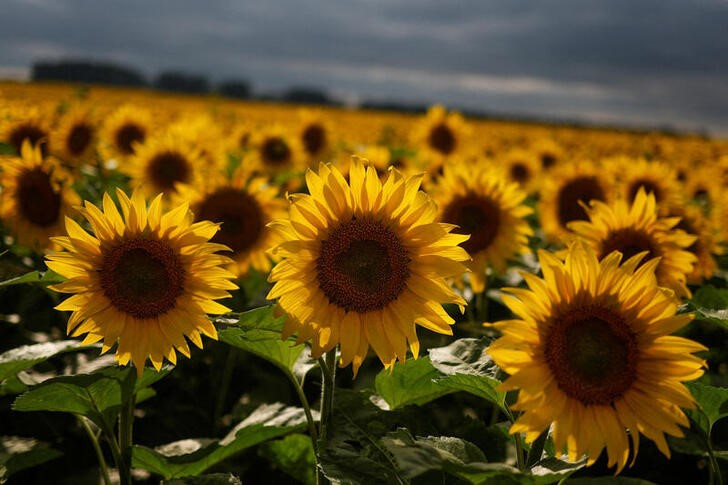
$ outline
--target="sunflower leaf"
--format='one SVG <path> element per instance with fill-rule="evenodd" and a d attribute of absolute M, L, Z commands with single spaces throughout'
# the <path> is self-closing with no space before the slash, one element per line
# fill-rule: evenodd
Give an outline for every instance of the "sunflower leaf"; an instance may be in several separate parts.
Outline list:
<path fill-rule="evenodd" d="M 412 359 L 404 363 L 396 363 L 391 371 L 384 369 L 376 376 L 375 383 L 376 392 L 388 403 L 391 409 L 395 409 L 408 405 L 421 405 L 457 390 L 439 385 L 435 380 L 443 375 L 433 367 L 428 356 L 416 360 Z"/>
<path fill-rule="evenodd" d="M 260 446 L 258 454 L 264 457 L 275 467 L 280 469 L 292 477 L 302 482 L 306 485 L 312 485 L 316 483 L 315 462 L 314 450 L 312 441 L 309 436 L 301 434 L 291 434 L 282 439 L 268 442 Z"/>
<path fill-rule="evenodd" d="M 687 412 L 691 418 L 695 421 L 706 434 L 709 437 L 713 426 L 719 420 L 728 416 L 728 388 L 722 388 L 711 386 L 697 382 L 686 383 L 686 385 L 700 406 L 699 410 L 688 410 Z"/>
<path fill-rule="evenodd" d="M 242 481 L 235 475 L 228 473 L 216 473 L 212 474 L 209 474 L 192 477 L 188 477 L 161 481 L 162 485 L 242 485 Z"/>
<path fill-rule="evenodd" d="M 688 303 L 688 307 L 697 313 L 699 318 L 722 326 L 728 329 L 728 289 L 717 288 L 712 285 L 705 285 L 697 290 L 690 301 Z"/>
<path fill-rule="evenodd" d="M 11 475 L 25 469 L 33 467 L 56 458 L 63 455 L 61 452 L 51 447 L 46 443 L 37 440 L 32 438 L 4 436 L 0 436 L 0 483 L 4 483 Z"/>
<path fill-rule="evenodd" d="M 22 284 L 34 284 L 49 285 L 59 283 L 66 280 L 66 278 L 50 270 L 44 271 L 46 272 L 32 271 L 22 275 L 0 282 L 0 287 Z"/>
<path fill-rule="evenodd" d="M 143 469 L 161 475 L 166 479 L 179 478 L 198 475 L 215 465 L 232 456 L 249 448 L 274 438 L 278 438 L 290 433 L 304 429 L 306 425 L 305 415 L 303 409 L 286 406 L 280 403 L 262 405 L 235 427 L 221 440 L 207 439 L 187 439 L 163 445 L 154 449 L 138 445 L 133 448 L 133 467 Z"/>
<path fill-rule="evenodd" d="M 55 342 L 49 342 L 18 347 L 10 350 L 0 355 L 0 382 L 16 375 L 22 370 L 32 367 L 57 355 L 62 353 L 89 348 L 88 346 L 81 346 L 80 342 L 75 340 L 66 340 Z"/>

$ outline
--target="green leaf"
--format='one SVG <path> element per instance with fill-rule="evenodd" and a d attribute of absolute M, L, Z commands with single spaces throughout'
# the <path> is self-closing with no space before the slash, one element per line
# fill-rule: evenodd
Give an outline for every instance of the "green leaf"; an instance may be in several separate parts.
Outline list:
<path fill-rule="evenodd" d="M 0 355 L 0 382 L 14 376 L 19 372 L 51 358 L 59 354 L 70 351 L 83 349 L 89 346 L 82 347 L 79 341 L 73 340 L 65 340 L 63 341 L 43 343 L 18 347 L 8 351 Z"/>
<path fill-rule="evenodd" d="M 706 434 L 706 436 L 710 436 L 713 425 L 720 419 L 728 416 L 728 389 L 711 386 L 696 382 L 686 383 L 686 385 L 700 406 L 700 410 L 687 410 L 689 415 L 700 427 Z"/>
<path fill-rule="evenodd" d="M 259 454 L 269 460 L 276 468 L 280 469 L 290 476 L 307 485 L 314 485 L 316 482 L 316 463 L 313 445 L 310 437 L 302 434 L 292 434 L 280 440 L 271 441 L 260 446 L 259 450 Z"/>
<path fill-rule="evenodd" d="M 16 277 L 0 282 L 0 287 L 22 284 L 40 284 L 44 286 L 59 283 L 66 280 L 66 278 L 50 270 L 44 271 L 46 272 L 33 271 L 20 276 Z"/>
<path fill-rule="evenodd" d="M 216 473 L 214 474 L 210 474 L 193 477 L 188 477 L 161 481 L 162 485 L 242 485 L 242 482 L 239 478 L 232 474 L 226 473 Z"/>
<path fill-rule="evenodd" d="M 220 341 L 254 354 L 272 363 L 291 376 L 295 365 L 304 348 L 304 344 L 296 345 L 293 338 L 286 340 L 281 340 L 281 331 L 284 319 L 283 317 L 276 318 L 273 314 L 273 306 L 268 306 L 242 313 L 236 326 L 223 329 L 218 332 L 218 337 Z"/>
<path fill-rule="evenodd" d="M 653 482 L 637 478 L 627 477 L 610 477 L 606 476 L 604 477 L 582 477 L 571 479 L 567 482 L 570 485 L 657 485 Z"/>
<path fill-rule="evenodd" d="M 690 301 L 688 302 L 688 306 L 695 311 L 700 318 L 722 326 L 728 329 L 728 289 L 717 288 L 711 285 L 705 285 L 697 290 Z"/>
<path fill-rule="evenodd" d="M 285 406 L 279 403 L 262 405 L 220 440 L 208 439 L 187 439 L 167 444 L 153 449 L 143 446 L 135 446 L 133 452 L 133 467 L 143 469 L 161 475 L 166 479 L 178 478 L 201 474 L 208 469 L 239 452 L 271 439 L 280 437 L 292 432 L 304 429 L 306 424 L 304 409 Z"/>
<path fill-rule="evenodd" d="M 0 436 L 0 484 L 5 483 L 10 476 L 19 471 L 36 466 L 40 464 L 56 458 L 63 454 L 46 443 L 30 438 L 4 436 Z"/>
<path fill-rule="evenodd" d="M 445 347 L 429 349 L 430 359 L 434 368 L 444 375 L 436 381 L 437 385 L 444 389 L 452 391 L 464 391 L 483 398 L 505 410 L 505 393 L 494 389 L 501 383 L 496 377 L 498 369 L 486 351 L 491 339 L 484 337 L 479 339 L 471 338 L 459 339 Z"/>
<path fill-rule="evenodd" d="M 455 391 L 440 385 L 434 381 L 443 375 L 433 367 L 428 356 L 416 360 L 412 359 L 403 364 L 396 363 L 391 371 L 384 369 L 376 376 L 375 383 L 376 392 L 388 403 L 391 409 L 396 409 L 410 404 L 419 405 L 424 404 L 444 395 Z"/>

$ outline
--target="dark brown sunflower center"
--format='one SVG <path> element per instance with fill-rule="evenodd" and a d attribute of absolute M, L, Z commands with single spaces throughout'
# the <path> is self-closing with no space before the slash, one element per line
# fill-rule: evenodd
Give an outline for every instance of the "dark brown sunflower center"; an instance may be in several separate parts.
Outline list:
<path fill-rule="evenodd" d="M 38 226 L 45 227 L 51 226 L 57 222 L 59 218 L 61 205 L 61 193 L 53 188 L 50 175 L 39 168 L 25 170 L 19 175 L 17 183 L 16 201 L 20 212 L 25 219 Z"/>
<path fill-rule="evenodd" d="M 229 246 L 235 253 L 244 252 L 253 246 L 259 239 L 263 231 L 263 215 L 260 207 L 254 198 L 244 192 L 231 188 L 223 188 L 211 194 L 201 203 L 196 216 L 198 220 L 208 220 L 222 223 L 221 229 L 217 232 L 211 241 Z"/>
<path fill-rule="evenodd" d="M 648 179 L 640 178 L 632 182 L 632 183 L 629 187 L 629 200 L 634 201 L 635 198 L 640 188 L 644 188 L 645 192 L 649 194 L 651 192 L 655 195 L 655 200 L 659 203 L 662 199 L 662 192 L 660 188 L 654 181 Z"/>
<path fill-rule="evenodd" d="M 134 153 L 134 144 L 144 142 L 146 135 L 145 130 L 137 124 L 131 123 L 126 123 L 119 128 L 116 133 L 115 140 L 117 148 L 125 155 L 130 155 Z"/>
<path fill-rule="evenodd" d="M 605 201 L 605 194 L 603 189 L 596 177 L 590 176 L 584 176 L 573 179 L 562 186 L 558 193 L 557 202 L 557 214 L 560 225 L 565 228 L 569 222 L 577 220 L 588 220 L 589 218 L 586 212 L 579 202 L 588 203 L 592 200 Z"/>
<path fill-rule="evenodd" d="M 117 309 L 139 319 L 154 318 L 167 312 L 175 307 L 177 298 L 183 293 L 185 275 L 185 271 L 179 258 L 168 244 L 157 240 L 137 238 L 124 241 L 105 252 L 100 274 L 102 288 L 106 296 Z"/>
<path fill-rule="evenodd" d="M 320 255 L 317 261 L 317 277 L 319 286 L 330 302 L 346 310 L 361 313 L 382 309 L 389 303 L 397 298 L 407 285 L 410 259 L 406 250 L 395 233 L 379 222 L 355 219 L 342 224 L 331 232 L 326 240 L 322 241 Z"/>
<path fill-rule="evenodd" d="M 261 150 L 264 163 L 268 165 L 277 166 L 286 164 L 290 159 L 291 155 L 291 151 L 287 143 L 282 139 L 278 137 L 274 137 L 266 140 L 263 144 Z"/>
<path fill-rule="evenodd" d="M 88 147 L 92 139 L 93 131 L 91 127 L 84 123 L 79 123 L 81 124 L 74 125 L 70 131 L 66 142 L 68 151 L 72 156 L 79 156 L 83 154 Z"/>
<path fill-rule="evenodd" d="M 557 161 L 556 157 L 552 154 L 548 153 L 543 153 L 541 156 L 541 164 L 544 169 L 548 169 L 555 165 L 556 161 Z"/>
<path fill-rule="evenodd" d="M 47 156 L 48 152 L 48 135 L 45 130 L 35 124 L 27 123 L 22 123 L 14 128 L 9 135 L 9 142 L 19 154 L 24 141 L 27 140 L 34 146 L 39 146 L 43 157 Z"/>
<path fill-rule="evenodd" d="M 175 183 L 185 183 L 189 182 L 191 175 L 191 168 L 189 163 L 183 155 L 174 151 L 165 151 L 154 156 L 148 165 L 147 170 L 148 175 L 156 187 L 164 191 L 175 191 Z"/>
<path fill-rule="evenodd" d="M 520 162 L 516 162 L 510 166 L 510 174 L 512 179 L 521 184 L 525 183 L 529 180 L 531 175 L 528 167 L 524 164 Z"/>
<path fill-rule="evenodd" d="M 442 221 L 460 226 L 453 231 L 460 234 L 470 234 L 471 238 L 461 245 L 470 253 L 474 254 L 489 247 L 497 236 L 501 223 L 501 214 L 499 205 L 489 198 L 473 194 L 454 199 L 444 210 Z"/>
<path fill-rule="evenodd" d="M 445 155 L 449 155 L 454 151 L 456 144 L 456 139 L 451 129 L 445 123 L 440 123 L 430 130 L 428 142 L 430 146 L 437 151 Z"/>
<path fill-rule="evenodd" d="M 636 337 L 622 316 L 600 305 L 590 305 L 570 309 L 566 313 L 556 317 L 549 329 L 544 342 L 544 353 L 546 361 L 560 389 L 570 397 L 586 405 L 607 405 L 622 396 L 633 384 L 636 378 L 636 369 L 638 358 L 638 346 Z"/>
<path fill-rule="evenodd" d="M 306 152 L 310 155 L 316 155 L 326 145 L 326 133 L 323 127 L 318 124 L 309 124 L 303 132 L 302 139 Z"/>
<path fill-rule="evenodd" d="M 601 259 L 616 250 L 622 253 L 622 262 L 641 252 L 646 251 L 649 253 L 640 261 L 638 267 L 651 259 L 661 255 L 655 243 L 651 237 L 642 231 L 631 228 L 624 228 L 611 232 L 608 236 L 602 243 Z"/>

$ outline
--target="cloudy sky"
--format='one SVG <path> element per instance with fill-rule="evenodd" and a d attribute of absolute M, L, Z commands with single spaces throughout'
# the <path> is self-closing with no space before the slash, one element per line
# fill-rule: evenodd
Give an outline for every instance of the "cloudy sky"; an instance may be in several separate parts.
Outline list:
<path fill-rule="evenodd" d="M 672 127 L 728 135 L 728 0 L 271 0 L 255 1 L 233 0 L 4 0 L 0 22 L 0 77 L 25 77 L 33 61 L 72 58 L 118 61 L 139 69 L 150 77 L 162 70 L 175 69 L 204 74 L 213 81 L 232 77 L 249 79 L 256 92 L 276 92 L 293 85 L 318 86 L 352 103 L 365 99 L 392 100 L 408 103 L 444 103 L 451 107 L 518 116 L 580 120 L 636 126 Z"/>

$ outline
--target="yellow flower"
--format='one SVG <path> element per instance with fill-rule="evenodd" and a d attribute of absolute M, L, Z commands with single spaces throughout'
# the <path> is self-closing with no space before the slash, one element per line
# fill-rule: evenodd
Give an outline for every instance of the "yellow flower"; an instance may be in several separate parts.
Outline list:
<path fill-rule="evenodd" d="M 21 156 L 4 159 L 2 177 L 0 181 L 0 217 L 19 244 L 39 249 L 52 248 L 50 237 L 63 234 L 64 230 L 63 221 L 66 214 L 70 213 L 72 207 L 80 203 L 80 199 L 71 187 L 72 179 L 69 173 L 64 170 L 56 160 L 51 157 L 43 159 L 40 146 L 33 147 L 26 139 L 21 150 Z"/>
<path fill-rule="evenodd" d="M 35 107 L 24 108 L 20 107 L 16 107 L 3 114 L 5 119 L 0 124 L 0 139 L 15 148 L 16 153 L 20 154 L 24 143 L 26 140 L 33 146 L 39 146 L 43 158 L 49 154 L 49 135 L 50 131 L 49 114 Z"/>
<path fill-rule="evenodd" d="M 310 110 L 303 110 L 299 112 L 299 123 L 297 136 L 300 141 L 306 156 L 310 164 L 322 161 L 324 156 L 331 151 L 333 144 L 333 129 L 322 113 Z"/>
<path fill-rule="evenodd" d="M 245 156 L 243 163 L 258 172 L 267 176 L 275 176 L 281 174 L 289 174 L 299 172 L 303 169 L 303 149 L 299 140 L 289 135 L 283 127 L 276 125 L 269 128 L 256 131 L 252 137 L 252 148 Z"/>
<path fill-rule="evenodd" d="M 78 166 L 92 158 L 96 147 L 96 126 L 94 121 L 91 117 L 87 107 L 77 105 L 71 108 L 65 113 L 52 133 L 50 146 L 53 153 L 62 160 L 73 166 Z"/>
<path fill-rule="evenodd" d="M 482 165 L 466 165 L 461 163 L 446 166 L 442 177 L 438 178 L 434 187 L 428 191 L 434 198 L 439 208 L 439 221 L 458 226 L 452 232 L 471 235 L 462 245 L 472 257 L 470 280 L 473 291 L 480 294 L 485 288 L 485 278 L 487 269 L 491 267 L 499 272 L 505 271 L 508 259 L 513 259 L 516 255 L 529 253 L 528 238 L 533 232 L 525 218 L 534 211 L 523 203 L 527 195 L 515 183 L 509 182 L 493 172 L 490 168 Z"/>
<path fill-rule="evenodd" d="M 673 290 L 679 298 L 691 295 L 686 285 L 686 276 L 692 272 L 696 257 L 686 250 L 695 240 L 695 237 L 674 229 L 680 218 L 659 218 L 654 193 L 646 194 L 644 188 L 640 188 L 632 205 L 621 198 L 610 205 L 594 200 L 586 211 L 590 221 L 575 221 L 568 224 L 569 229 L 590 244 L 598 254 L 600 259 L 605 257 L 613 251 L 620 251 L 626 260 L 643 251 L 648 251 L 647 259 L 660 257 L 656 272 L 659 284 Z"/>
<path fill-rule="evenodd" d="M 541 169 L 541 163 L 540 159 L 536 153 L 529 150 L 515 148 L 506 152 L 500 157 L 496 157 L 495 163 L 498 168 L 505 176 L 509 180 L 518 183 L 522 189 L 528 193 L 533 192 L 536 188 L 541 179 L 539 176 Z"/>
<path fill-rule="evenodd" d="M 214 253 L 226 247 L 208 242 L 218 230 L 218 225 L 207 221 L 192 224 L 188 204 L 183 204 L 166 213 L 162 209 L 162 195 L 157 196 L 148 207 L 140 191 L 135 191 L 130 199 L 123 191 L 117 189 L 121 215 L 108 194 L 104 194 L 102 210 L 88 201 L 79 209 L 93 230 L 93 236 L 71 219 L 66 219 L 67 236 L 53 238 L 65 251 L 50 254 L 47 258 L 47 267 L 69 279 L 50 288 L 73 295 L 58 305 L 55 309 L 73 312 L 68 321 L 67 331 L 72 337 L 88 334 L 82 343 L 89 344 L 103 340 L 102 353 L 107 352 L 118 342 L 115 358 L 122 366 L 132 362 L 140 375 L 148 357 L 158 371 L 165 359 L 176 365 L 176 350 L 189 358 L 190 352 L 185 337 L 197 346 L 202 347 L 201 333 L 216 340 L 218 333 L 206 314 L 222 314 L 230 310 L 213 300 L 229 297 L 228 290 L 238 288 L 228 280 L 234 276 L 223 268 L 231 259 Z"/>
<path fill-rule="evenodd" d="M 321 163 L 318 172 L 308 170 L 306 180 L 310 194 L 291 195 L 290 219 L 276 221 L 270 225 L 284 241 L 272 250 L 282 261 L 275 266 L 268 278 L 274 285 L 267 299 L 278 299 L 278 309 L 287 315 L 284 337 L 297 332 L 299 341 L 312 340 L 312 356 L 317 357 L 340 344 L 342 367 L 352 363 L 356 374 L 371 345 L 386 368 L 407 357 L 407 344 L 416 358 L 419 351 L 416 323 L 438 333 L 451 334 L 454 321 L 442 308 L 441 303 L 452 303 L 463 306 L 466 302 L 448 287 L 445 279 L 459 277 L 466 269 L 467 253 L 459 245 L 468 237 L 450 233 L 454 226 L 435 222 L 437 212 L 434 202 L 419 189 L 421 176 L 405 178 L 393 168 L 383 184 L 372 166 L 366 167 L 357 159 L 351 163 L 350 185 L 336 168 Z"/>
<path fill-rule="evenodd" d="M 714 220 L 706 218 L 700 208 L 696 206 L 685 206 L 672 208 L 669 215 L 673 217 L 679 217 L 680 221 L 674 228 L 695 237 L 694 242 L 686 250 L 695 255 L 697 260 L 692 272 L 687 275 L 687 282 L 698 284 L 705 280 L 710 279 L 718 268 L 718 264 L 714 256 L 725 253 L 718 238 L 719 230 L 716 226 Z"/>
<path fill-rule="evenodd" d="M 609 466 L 617 466 L 618 474 L 627 463 L 630 447 L 625 429 L 629 430 L 636 459 L 640 433 L 655 442 L 659 450 L 669 457 L 670 451 L 664 435 L 684 436 L 679 426 L 690 426 L 680 407 L 695 409 L 695 402 L 683 382 L 701 377 L 706 362 L 691 353 L 708 350 L 698 343 L 669 334 L 691 322 L 692 314 L 676 315 L 677 305 L 670 291 L 659 287 L 655 275 L 657 258 L 639 265 L 643 252 L 620 265 L 621 254 L 612 252 L 600 261 L 592 249 L 578 241 L 569 248 L 564 261 L 545 251 L 538 251 L 544 278 L 525 273 L 528 289 L 508 289 L 503 301 L 520 319 L 498 322 L 494 326 L 504 334 L 490 346 L 488 351 L 498 365 L 511 376 L 500 386 L 502 390 L 519 390 L 518 399 L 513 408 L 523 412 L 510 429 L 510 433 L 525 433 L 527 442 L 532 442 L 553 423 L 552 431 L 556 450 L 567 448 L 570 461 L 576 461 L 585 453 L 591 466 L 606 446 Z"/>
<path fill-rule="evenodd" d="M 114 112 L 108 117 L 101 128 L 99 148 L 100 154 L 104 161 L 114 160 L 121 164 L 135 153 L 138 145 L 142 143 L 152 134 L 153 126 L 151 114 L 146 110 L 137 106 L 125 105 Z"/>
<path fill-rule="evenodd" d="M 653 192 L 661 213 L 666 213 L 669 207 L 682 204 L 682 191 L 678 181 L 676 171 L 667 163 L 627 157 L 619 157 L 604 162 L 609 164 L 611 170 L 619 184 L 618 191 L 628 201 L 634 200 L 640 188 L 644 188 L 645 192 Z"/>
<path fill-rule="evenodd" d="M 412 146 L 419 151 L 419 157 L 427 163 L 441 163 L 445 159 L 458 156 L 467 148 L 466 141 L 471 131 L 460 113 L 453 112 L 448 113 L 442 105 L 437 105 L 430 108 L 425 116 L 415 124 L 412 135 Z"/>

